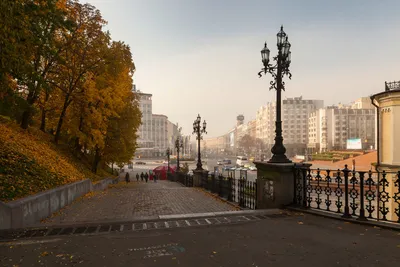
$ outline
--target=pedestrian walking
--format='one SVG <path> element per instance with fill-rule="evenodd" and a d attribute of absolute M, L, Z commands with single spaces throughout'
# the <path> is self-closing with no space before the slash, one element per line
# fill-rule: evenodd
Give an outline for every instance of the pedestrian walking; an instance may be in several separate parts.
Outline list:
<path fill-rule="evenodd" d="M 144 179 L 144 176 L 143 171 L 140 176 L 141 178 L 142 183 Z"/>
<path fill-rule="evenodd" d="M 155 184 L 157 181 L 157 174 L 154 174 L 153 177 Z"/>
<path fill-rule="evenodd" d="M 144 176 L 144 177 L 146 181 L 147 184 L 149 177 L 147 173 L 147 171 Z"/>
<path fill-rule="evenodd" d="M 137 182 L 138 182 L 140 177 L 138 173 L 136 175 Z"/>
<path fill-rule="evenodd" d="M 128 171 L 125 176 L 126 183 L 129 183 L 130 181 L 130 177 Z"/>

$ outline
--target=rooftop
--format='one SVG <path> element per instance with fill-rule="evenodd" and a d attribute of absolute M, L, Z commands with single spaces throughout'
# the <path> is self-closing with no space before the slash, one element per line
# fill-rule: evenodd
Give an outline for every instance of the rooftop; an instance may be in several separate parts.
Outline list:
<path fill-rule="evenodd" d="M 368 171 L 372 169 L 373 168 L 372 163 L 378 162 L 377 161 L 377 151 L 373 151 L 362 155 L 335 162 L 318 160 L 307 162 L 313 164 L 311 168 L 330 169 L 343 169 L 347 164 L 349 169 L 352 168 L 353 162 L 354 159 L 355 163 L 355 167 L 357 171 Z"/>

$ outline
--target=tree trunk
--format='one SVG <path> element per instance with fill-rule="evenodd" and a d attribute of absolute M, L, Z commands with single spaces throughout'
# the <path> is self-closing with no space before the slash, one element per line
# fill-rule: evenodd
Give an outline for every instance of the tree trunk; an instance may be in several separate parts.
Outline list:
<path fill-rule="evenodd" d="M 54 140 L 56 144 L 58 143 L 60 136 L 61 129 L 63 122 L 64 116 L 65 118 L 67 108 L 70 102 L 69 101 L 69 95 L 66 95 L 62 111 L 60 115 L 59 121 L 58 122 L 56 131 L 55 138 Z"/>
<path fill-rule="evenodd" d="M 93 173 L 97 173 L 97 168 L 99 163 L 101 159 L 100 153 L 100 149 L 96 146 L 94 158 L 92 167 L 92 171 Z"/>
<path fill-rule="evenodd" d="M 22 115 L 21 124 L 21 128 L 26 129 L 28 128 L 30 120 L 32 115 L 33 105 L 34 104 L 36 99 L 35 100 L 34 92 L 32 91 L 30 91 L 27 98 L 27 102 L 28 106 L 27 107 L 24 111 Z"/>
<path fill-rule="evenodd" d="M 46 112 L 45 108 L 42 108 L 42 114 L 41 121 L 40 130 L 44 132 L 45 132 L 45 125 L 46 121 L 45 123 L 46 117 Z"/>
<path fill-rule="evenodd" d="M 80 155 L 81 149 L 82 151 L 82 146 L 80 145 L 80 141 L 79 137 L 76 137 L 75 140 L 75 152 L 77 157 L 81 156 Z"/>
<path fill-rule="evenodd" d="M 46 111 L 47 113 L 45 106 L 49 98 L 49 91 L 47 90 L 45 90 L 45 102 L 43 103 L 42 114 L 40 130 L 43 130 L 41 131 L 45 132 L 46 120 Z"/>

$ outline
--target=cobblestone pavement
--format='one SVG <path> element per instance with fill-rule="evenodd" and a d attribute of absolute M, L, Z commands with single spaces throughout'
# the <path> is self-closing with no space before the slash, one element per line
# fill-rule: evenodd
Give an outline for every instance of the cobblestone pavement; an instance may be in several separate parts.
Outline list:
<path fill-rule="evenodd" d="M 81 222 L 108 221 L 115 221 L 139 219 L 152 217 L 160 215 L 182 214 L 224 211 L 231 211 L 236 209 L 232 206 L 215 198 L 195 188 L 184 187 L 177 183 L 166 181 L 159 181 L 156 183 L 149 181 L 148 183 L 135 181 L 128 184 L 121 182 L 102 192 L 91 193 L 77 200 L 54 215 L 41 223 L 48 225 L 61 224 L 71 224 Z"/>

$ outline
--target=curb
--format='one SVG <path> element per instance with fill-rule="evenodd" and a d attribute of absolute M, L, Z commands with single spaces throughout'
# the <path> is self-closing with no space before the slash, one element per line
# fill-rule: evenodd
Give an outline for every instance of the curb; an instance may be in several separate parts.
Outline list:
<path fill-rule="evenodd" d="M 230 211 L 199 213 L 183 214 L 161 215 L 145 217 L 141 217 L 131 220 L 105 220 L 93 222 L 89 222 L 81 221 L 82 222 L 48 225 L 34 225 L 29 227 L 16 229 L 7 229 L 7 231 L 30 230 L 46 229 L 55 228 L 80 227 L 97 226 L 103 224 L 129 224 L 136 223 L 153 222 L 169 220 L 183 220 L 203 218 L 223 217 L 230 216 L 242 216 L 251 215 L 255 216 L 260 215 L 274 215 L 283 213 L 284 210 L 278 209 L 270 209 L 266 210 L 252 210 Z"/>
<path fill-rule="evenodd" d="M 329 213 L 321 211 L 316 211 L 302 208 L 290 207 L 285 207 L 286 210 L 294 211 L 298 212 L 305 213 L 322 217 L 332 219 L 349 222 L 357 224 L 369 226 L 374 227 L 378 227 L 391 230 L 400 231 L 400 224 L 397 225 L 395 222 L 391 223 L 392 222 L 386 222 L 367 220 L 369 221 L 358 220 L 355 218 L 343 218 L 339 215 Z"/>

